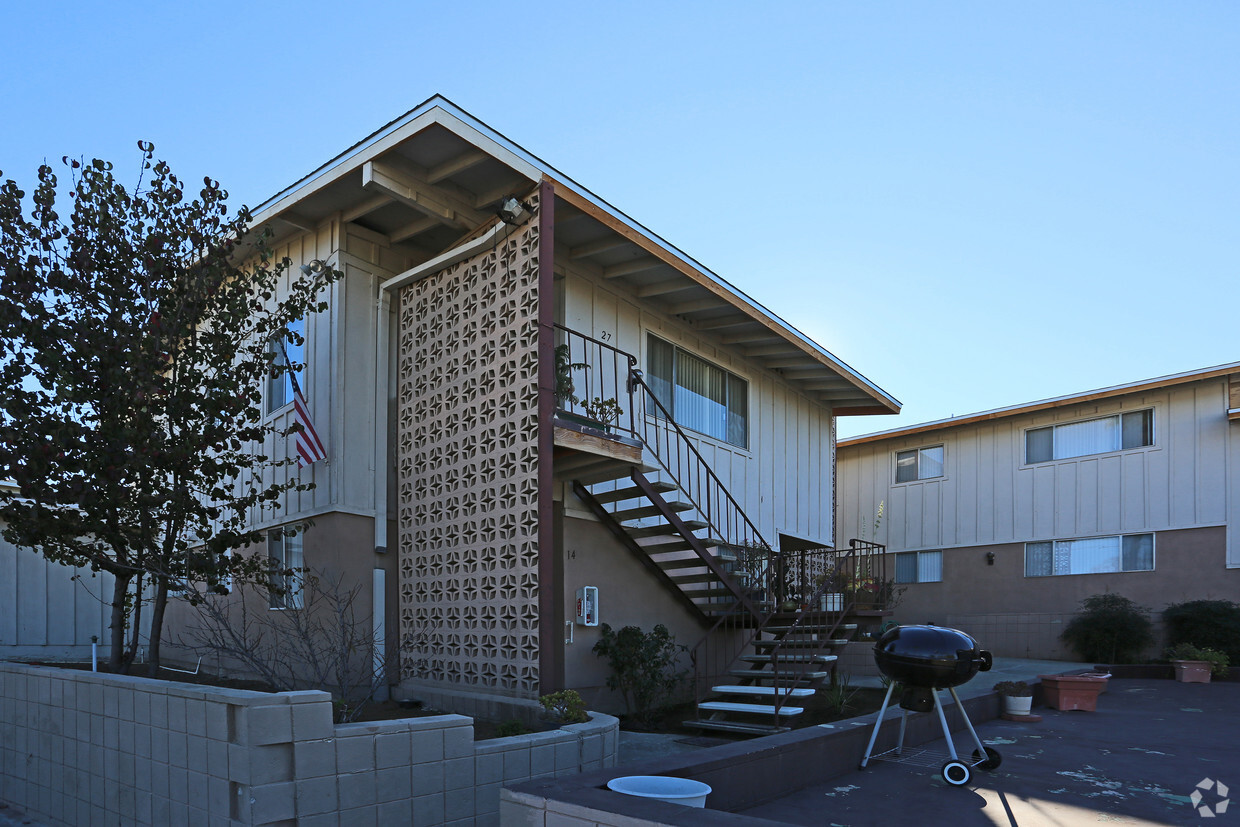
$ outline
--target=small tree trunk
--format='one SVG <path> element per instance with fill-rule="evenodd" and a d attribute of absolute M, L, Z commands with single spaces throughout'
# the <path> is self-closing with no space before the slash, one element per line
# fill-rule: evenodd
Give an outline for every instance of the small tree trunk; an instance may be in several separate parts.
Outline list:
<path fill-rule="evenodd" d="M 124 673 L 126 664 L 124 659 L 126 622 L 127 617 L 126 604 L 131 576 L 116 575 L 114 581 L 110 629 L 111 641 L 109 664 L 110 670 L 115 673 Z"/>
<path fill-rule="evenodd" d="M 149 677 L 157 677 L 160 666 L 160 648 L 165 611 L 167 603 L 168 591 L 167 581 L 162 577 L 157 580 L 155 600 L 151 616 L 151 622 L 149 640 Z"/>

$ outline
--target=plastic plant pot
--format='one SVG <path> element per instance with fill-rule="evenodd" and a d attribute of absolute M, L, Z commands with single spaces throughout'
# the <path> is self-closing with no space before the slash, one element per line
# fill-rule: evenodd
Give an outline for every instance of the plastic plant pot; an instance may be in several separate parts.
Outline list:
<path fill-rule="evenodd" d="M 664 802 L 699 808 L 704 808 L 707 795 L 713 790 L 709 785 L 695 780 L 668 776 L 626 776 L 612 779 L 607 782 L 607 788 L 626 795 L 656 799 Z"/>

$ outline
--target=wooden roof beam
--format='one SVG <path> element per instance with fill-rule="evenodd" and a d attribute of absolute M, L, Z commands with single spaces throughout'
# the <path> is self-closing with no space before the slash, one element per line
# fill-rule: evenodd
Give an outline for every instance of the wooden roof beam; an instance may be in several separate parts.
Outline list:
<path fill-rule="evenodd" d="M 390 236 L 394 243 L 400 243 L 436 227 L 440 225 L 439 221 L 433 218 L 426 216 L 409 223 L 393 231 Z"/>
<path fill-rule="evenodd" d="M 710 330 L 741 326 L 752 322 L 753 320 L 747 317 L 739 316 L 726 315 L 715 319 L 699 320 L 694 322 L 694 328 L 701 330 Z"/>
<path fill-rule="evenodd" d="M 571 248 L 569 256 L 573 260 L 589 257 L 631 244 L 629 240 L 619 235 L 610 233 L 601 239 Z"/>
<path fill-rule="evenodd" d="M 650 298 L 694 288 L 698 285 L 678 276 L 644 286 L 635 291 L 636 296 L 640 298 Z"/>
<path fill-rule="evenodd" d="M 754 342 L 783 342 L 783 339 L 773 334 L 768 330 L 763 328 L 752 330 L 739 332 L 725 335 L 720 337 L 721 342 L 728 345 L 743 344 Z"/>
<path fill-rule="evenodd" d="M 354 207 L 342 213 L 341 219 L 342 223 L 348 223 L 354 221 L 380 209 L 393 202 L 393 199 L 385 194 L 381 193 L 363 201 Z"/>
<path fill-rule="evenodd" d="M 450 195 L 431 187 L 425 179 L 425 175 L 413 169 L 413 165 L 391 163 L 385 160 L 373 160 L 365 163 L 362 168 L 362 183 L 365 190 L 386 195 L 449 226 L 465 230 L 478 226 L 487 219 L 484 215 Z"/>
<path fill-rule="evenodd" d="M 726 307 L 729 309 L 733 309 L 719 298 L 715 296 L 709 296 L 707 297 L 669 306 L 668 312 L 673 315 L 681 315 L 688 314 Z"/>
<path fill-rule="evenodd" d="M 489 154 L 476 148 L 428 168 L 427 173 L 427 181 L 431 184 L 436 184 L 453 175 L 471 168 L 490 158 Z"/>
<path fill-rule="evenodd" d="M 310 231 L 315 229 L 318 222 L 293 210 L 286 210 L 275 216 L 278 220 L 282 221 L 299 230 L 306 231 Z"/>
<path fill-rule="evenodd" d="M 612 279 L 644 272 L 664 265 L 662 261 L 654 257 L 648 256 L 604 267 L 602 273 L 604 278 Z"/>
<path fill-rule="evenodd" d="M 769 357 L 773 356 L 784 357 L 789 357 L 796 356 L 798 352 L 794 347 L 783 341 L 771 344 L 754 345 L 741 348 L 747 356 L 754 357 Z"/>

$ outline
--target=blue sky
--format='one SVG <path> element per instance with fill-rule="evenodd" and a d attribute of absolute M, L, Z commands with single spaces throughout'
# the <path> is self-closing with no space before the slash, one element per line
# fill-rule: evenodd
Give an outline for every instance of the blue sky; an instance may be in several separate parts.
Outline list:
<path fill-rule="evenodd" d="M 307 0 L 298 4 L 24 3 L 0 4 L 0 96 L 6 123 L 0 134 L 0 171 L 29 183 L 40 160 L 70 154 L 137 163 L 136 140 L 148 139 L 185 179 L 211 174 L 231 190 L 234 204 L 256 204 L 437 91 L 665 237 L 823 345 L 905 403 L 901 417 L 841 418 L 840 435 L 846 436 L 1239 360 L 1236 316 L 1240 237 L 1240 4 L 1219 2 L 1167 3 L 654 3 L 329 3 Z"/>

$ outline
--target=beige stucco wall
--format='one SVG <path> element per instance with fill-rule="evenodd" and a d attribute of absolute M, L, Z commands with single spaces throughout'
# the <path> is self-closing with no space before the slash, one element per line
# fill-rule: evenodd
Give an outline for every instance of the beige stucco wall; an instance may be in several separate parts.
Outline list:
<path fill-rule="evenodd" d="M 376 569 L 384 570 L 386 601 L 386 659 L 393 664 L 400 640 L 397 634 L 397 562 L 395 553 L 378 554 L 373 551 L 373 520 L 355 515 L 333 512 L 315 517 L 303 535 L 303 552 L 305 565 L 310 572 L 331 580 L 339 580 L 344 590 L 359 588 L 354 603 L 355 619 L 369 629 L 374 610 L 373 589 Z M 164 631 L 164 658 L 167 663 L 194 666 L 199 653 L 191 653 L 186 646 L 193 636 L 192 629 L 199 624 L 199 609 L 174 596 L 169 602 Z M 232 600 L 247 599 L 247 611 L 270 612 L 264 590 L 259 589 L 235 589 Z M 204 668 L 215 673 L 236 668 L 236 664 L 208 656 L 203 659 Z M 266 555 L 266 544 L 237 552 Z M 389 675 L 389 680 L 395 683 L 395 675 Z"/>
<path fill-rule="evenodd" d="M 1024 573 L 1024 544 L 1004 544 L 950 549 L 943 552 L 943 582 L 907 585 L 893 618 L 900 623 L 933 623 L 962 628 L 999 656 L 1076 659 L 1076 655 L 1057 639 L 1065 624 L 1078 610 L 1082 599 L 1098 593 L 1116 593 L 1152 610 L 1151 619 L 1160 622 L 1158 614 L 1169 604 L 1200 599 L 1240 599 L 1240 570 L 1226 568 L 1222 562 L 1226 531 L 1221 527 L 1155 532 L 1156 571 L 1150 572 L 1128 572 L 1025 578 Z M 995 553 L 995 565 L 989 566 L 986 561 L 987 552 Z M 1148 654 L 1153 658 L 1163 646 L 1157 642 Z"/>
<path fill-rule="evenodd" d="M 599 627 L 573 626 L 573 642 L 565 645 L 565 686 L 579 691 L 589 708 L 618 713 L 624 711 L 622 699 L 604 685 L 611 669 L 607 661 L 591 652 L 601 635 L 601 623 L 607 623 L 615 630 L 633 624 L 648 632 L 661 622 L 674 635 L 677 643 L 692 647 L 704 636 L 705 628 L 675 596 L 598 522 L 574 517 L 564 519 L 562 554 L 564 578 L 563 610 L 566 621 L 573 621 L 577 589 L 589 585 L 599 587 Z M 689 668 L 688 656 L 681 656 L 682 668 Z"/>

